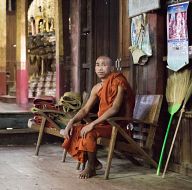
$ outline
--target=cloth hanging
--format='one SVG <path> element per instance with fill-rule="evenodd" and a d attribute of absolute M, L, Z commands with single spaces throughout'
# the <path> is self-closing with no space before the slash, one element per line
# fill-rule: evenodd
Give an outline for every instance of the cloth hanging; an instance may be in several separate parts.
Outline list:
<path fill-rule="evenodd" d="M 132 18 L 131 27 L 131 38 L 132 46 L 129 47 L 130 52 L 131 51 L 133 59 L 134 64 L 138 64 L 143 65 L 148 61 L 148 57 L 152 55 L 152 50 L 150 42 L 149 33 L 149 25 L 146 21 L 146 14 L 143 14 Z"/>

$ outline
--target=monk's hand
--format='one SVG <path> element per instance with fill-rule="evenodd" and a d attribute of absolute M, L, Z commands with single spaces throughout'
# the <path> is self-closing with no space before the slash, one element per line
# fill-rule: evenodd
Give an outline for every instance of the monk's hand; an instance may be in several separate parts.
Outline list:
<path fill-rule="evenodd" d="M 73 122 L 69 121 L 69 122 L 63 132 L 63 134 L 64 138 L 69 139 L 72 134 L 73 124 Z"/>
<path fill-rule="evenodd" d="M 88 125 L 84 126 L 81 130 L 80 134 L 82 138 L 85 138 L 87 133 L 91 131 L 92 129 L 93 131 L 94 125 L 93 123 L 89 123 Z"/>
<path fill-rule="evenodd" d="M 69 139 L 72 133 L 72 128 L 68 127 L 66 127 L 63 132 L 63 135 L 65 139 Z"/>

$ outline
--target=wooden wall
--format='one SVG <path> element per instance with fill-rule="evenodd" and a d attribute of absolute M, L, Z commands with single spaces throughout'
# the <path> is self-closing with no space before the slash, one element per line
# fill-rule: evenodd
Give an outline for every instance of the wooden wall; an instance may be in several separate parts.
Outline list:
<path fill-rule="evenodd" d="M 163 57 L 166 53 L 166 46 L 165 42 L 166 36 L 165 20 L 166 16 L 164 12 L 160 12 L 151 13 L 147 14 L 148 21 L 150 28 L 150 38 L 152 45 L 153 52 L 153 56 L 149 58 L 149 61 L 143 66 L 137 65 L 133 65 L 132 57 L 128 48 L 131 46 L 130 37 L 130 19 L 128 16 L 128 0 L 120 0 L 119 3 L 119 27 L 118 50 L 118 57 L 122 59 L 122 65 L 123 71 L 126 76 L 137 94 L 158 94 L 156 93 L 163 94 L 165 91 L 165 82 L 167 74 L 166 71 L 166 65 L 163 61 Z"/>
<path fill-rule="evenodd" d="M 150 38 L 152 45 L 153 55 L 150 57 L 148 62 L 144 66 L 138 65 L 133 65 L 132 58 L 128 49 L 131 44 L 130 41 L 130 21 L 127 10 L 128 8 L 128 0 L 122 0 L 118 2 L 120 2 L 119 28 L 120 28 L 119 37 L 119 41 L 118 56 L 123 59 L 127 59 L 127 67 L 129 71 L 129 75 L 128 79 L 129 79 L 134 89 L 137 94 L 153 94 L 158 93 L 163 94 L 165 91 L 166 68 L 166 64 L 163 61 L 163 57 L 166 52 L 166 46 L 165 42 L 166 36 L 165 20 L 166 16 L 163 12 L 147 13 L 147 17 L 150 28 Z"/>
<path fill-rule="evenodd" d="M 119 31 L 118 22 L 119 8 L 118 10 L 119 5 L 118 1 L 114 0 L 95 0 L 91 1 L 87 0 L 81 0 L 80 3 L 81 4 L 80 11 L 81 11 L 80 18 L 80 59 L 79 64 L 81 73 L 80 74 L 81 79 L 80 84 L 81 91 L 90 91 L 92 87 L 97 81 L 96 74 L 95 76 L 94 70 L 95 62 L 98 56 L 103 55 L 109 55 L 112 59 L 114 63 L 117 58 L 118 50 L 118 39 Z"/>
<path fill-rule="evenodd" d="M 186 113 L 183 117 L 179 128 L 175 142 L 171 156 L 170 160 L 169 169 L 177 172 L 186 175 L 192 176 L 192 126 L 192 114 L 190 113 Z M 167 146 L 166 154 L 168 154 L 169 148 L 171 144 L 172 139 L 174 134 L 178 119 L 178 114 L 173 121 L 168 139 Z"/>
<path fill-rule="evenodd" d="M 187 112 L 183 115 L 181 123 L 179 127 L 179 131 L 178 131 L 170 161 L 169 168 L 174 171 L 187 175 L 192 176 L 192 127 L 191 129 L 192 123 L 192 96 L 189 101 L 187 103 L 186 110 Z M 171 126 L 170 133 L 168 137 L 167 147 L 166 151 L 166 155 L 168 154 L 171 143 L 175 130 L 178 121 L 179 113 L 176 114 L 178 115 L 174 117 L 173 122 Z M 191 34 L 192 26 L 192 3 L 189 4 L 188 13 L 188 25 L 189 43 L 190 47 L 192 44 L 192 32 Z M 192 59 L 189 60 L 189 65 L 186 66 L 185 69 L 190 69 L 192 72 Z"/>
<path fill-rule="evenodd" d="M 117 58 L 118 48 L 118 35 L 119 31 L 118 24 L 118 20 L 119 8 L 118 10 L 119 5 L 118 1 L 114 0 L 98 0 L 100 1 L 95 0 L 93 6 L 94 7 L 93 12 L 93 32 L 94 30 L 93 37 L 93 44 L 94 42 L 93 49 L 93 60 L 96 60 L 97 57 L 101 55 L 107 55 L 111 57 L 114 62 Z"/>
<path fill-rule="evenodd" d="M 133 85 L 137 94 L 164 94 L 165 90 L 166 75 L 166 66 L 164 62 L 163 61 L 163 56 L 164 56 L 166 52 L 165 45 L 166 47 L 165 40 L 165 35 L 166 37 L 165 28 L 165 14 L 164 16 L 162 12 L 158 12 L 154 13 L 149 13 L 147 14 L 147 18 L 149 25 L 150 39 L 152 46 L 152 51 L 153 55 L 149 58 L 149 60 L 144 66 L 138 65 L 134 65 L 133 72 L 134 72 L 133 81 Z"/>
<path fill-rule="evenodd" d="M 123 74 L 125 75 L 132 87 L 133 89 L 133 77 L 132 72 L 133 67 L 131 55 L 129 48 L 131 46 L 130 35 L 130 19 L 128 16 L 128 4 L 127 0 L 122 0 L 120 1 L 119 2 L 119 27 L 118 46 L 118 58 L 122 59 L 121 60 L 121 65 Z"/>
<path fill-rule="evenodd" d="M 170 116 L 167 110 L 168 106 L 166 102 L 165 95 L 166 82 L 168 75 L 168 70 L 166 67 L 167 62 L 163 62 L 163 56 L 167 55 L 166 48 L 167 50 L 166 33 L 166 9 L 147 14 L 149 24 L 150 28 L 150 39 L 152 44 L 153 56 L 149 60 L 147 64 L 143 66 L 137 65 L 133 65 L 132 60 L 128 48 L 130 45 L 130 21 L 128 17 L 127 10 L 127 0 L 120 1 L 119 31 L 120 29 L 119 38 L 119 49 L 118 54 L 125 62 L 127 69 L 125 69 L 125 73 L 132 86 L 137 94 L 163 94 L 164 98 L 159 121 L 159 125 L 156 132 L 154 148 L 154 158 L 158 161 L 163 141 L 167 126 L 168 120 Z M 192 175 L 192 127 L 192 119 L 188 117 L 183 117 L 183 119 L 178 134 L 170 162 L 169 169 L 187 175 Z M 166 148 L 164 160 L 165 160 L 168 152 L 175 128 L 177 123 L 178 117 L 174 119 L 171 129 Z"/>
<path fill-rule="evenodd" d="M 186 108 L 186 113 L 183 115 L 181 123 L 177 135 L 173 149 L 172 155 L 171 156 L 169 168 L 174 171 L 187 175 L 192 176 L 192 126 L 192 96 L 187 103 Z M 178 121 L 179 113 L 174 117 L 173 122 L 171 126 L 170 133 L 168 139 L 166 154 L 168 154 L 171 143 L 175 130 Z M 188 24 L 189 44 L 191 47 L 192 43 L 192 3 L 189 4 L 188 13 Z M 191 60 L 190 58 L 189 63 L 185 69 L 189 69 L 192 70 L 192 58 Z"/>

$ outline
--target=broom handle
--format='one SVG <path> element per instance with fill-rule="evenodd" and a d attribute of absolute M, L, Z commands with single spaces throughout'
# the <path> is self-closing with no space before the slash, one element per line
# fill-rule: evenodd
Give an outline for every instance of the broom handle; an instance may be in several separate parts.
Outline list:
<path fill-rule="evenodd" d="M 179 119 L 177 125 L 174 135 L 171 146 L 169 152 L 166 162 L 166 163 L 163 173 L 162 178 L 166 177 L 165 176 L 165 175 L 169 161 L 172 151 L 173 147 L 176 137 L 180 124 L 181 120 L 184 110 L 182 107 Z"/>
<path fill-rule="evenodd" d="M 162 164 L 162 160 L 163 156 L 166 143 L 167 139 L 171 124 L 173 117 L 174 114 L 172 114 L 169 120 L 169 121 L 166 133 L 163 144 L 161 151 L 161 152 L 158 165 L 157 172 L 156 174 L 159 175 L 160 173 L 161 166 Z"/>

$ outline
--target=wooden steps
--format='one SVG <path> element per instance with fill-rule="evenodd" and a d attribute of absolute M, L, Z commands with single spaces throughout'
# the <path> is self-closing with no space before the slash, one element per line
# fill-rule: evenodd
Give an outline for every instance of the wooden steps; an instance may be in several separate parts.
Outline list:
<path fill-rule="evenodd" d="M 0 113 L 0 130 L 3 129 L 10 129 L 8 128 L 17 129 L 24 129 L 28 128 L 28 119 L 32 118 L 33 116 L 34 115 L 30 112 L 16 112 L 18 113 L 12 112 L 13 113 L 9 112 L 11 113 Z"/>
<path fill-rule="evenodd" d="M 29 128 L 24 128 L 26 129 L 2 129 L 0 130 L 0 134 L 20 134 L 33 133 L 37 133 L 37 130 Z"/>

